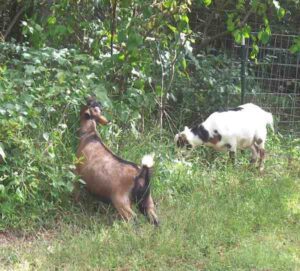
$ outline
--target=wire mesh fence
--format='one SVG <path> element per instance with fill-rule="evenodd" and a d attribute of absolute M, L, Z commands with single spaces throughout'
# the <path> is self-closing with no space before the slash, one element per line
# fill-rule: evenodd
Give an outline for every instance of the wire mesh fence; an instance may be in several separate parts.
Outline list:
<path fill-rule="evenodd" d="M 246 50 L 245 58 L 246 60 L 246 77 L 245 102 L 252 102 L 273 113 L 277 131 L 283 134 L 289 134 L 296 136 L 300 136 L 300 54 L 292 54 L 289 50 L 296 35 L 278 34 L 273 34 L 268 44 L 265 45 L 259 44 L 259 53 L 255 62 L 248 59 L 252 49 L 252 44 L 248 39 L 245 46 Z M 231 43 L 231 53 L 236 56 L 241 56 L 241 46 Z M 237 59 L 236 64 L 240 64 L 241 59 Z M 227 46 L 230 44 L 229 40 Z"/>

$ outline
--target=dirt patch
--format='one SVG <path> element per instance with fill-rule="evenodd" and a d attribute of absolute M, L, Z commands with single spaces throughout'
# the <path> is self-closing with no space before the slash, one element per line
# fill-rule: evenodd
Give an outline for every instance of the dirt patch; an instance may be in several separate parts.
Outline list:
<path fill-rule="evenodd" d="M 8 231 L 4 231 L 0 232 L 0 246 L 9 245 L 13 245 L 17 243 L 29 243 L 38 240 L 50 240 L 54 238 L 55 236 L 55 231 L 47 230 L 49 231 L 44 230 L 42 231 L 38 231 L 37 233 L 33 234 L 28 234 L 20 232 Z"/>

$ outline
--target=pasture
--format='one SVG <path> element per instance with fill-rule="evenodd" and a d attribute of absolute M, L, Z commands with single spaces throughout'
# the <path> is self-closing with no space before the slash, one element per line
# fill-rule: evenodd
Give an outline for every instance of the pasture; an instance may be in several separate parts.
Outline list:
<path fill-rule="evenodd" d="M 116 210 L 83 193 L 83 199 L 80 204 L 71 203 L 51 217 L 42 217 L 43 221 L 33 222 L 20 217 L 20 223 L 23 227 L 22 231 L 6 231 L 0 234 L 0 270 L 7 270 L 300 270 L 300 264 L 300 180 L 299 151 L 296 146 L 288 149 L 286 145 L 292 146 L 293 142 L 273 135 L 267 142 L 267 155 L 265 171 L 260 174 L 248 161 L 250 153 L 240 154 L 236 166 L 229 164 L 227 154 L 215 153 L 211 149 L 200 148 L 188 154 L 178 151 L 171 140 L 165 136 L 160 140 L 158 136 L 152 133 L 136 139 L 120 139 L 119 151 L 128 159 L 139 161 L 142 155 L 153 148 L 156 154 L 155 172 L 152 179 L 153 194 L 161 224 L 159 228 L 152 227 L 140 213 L 134 222 L 126 223 L 118 219 Z"/>
<path fill-rule="evenodd" d="M 0 3 L 0 271 L 66 270 L 117 271 L 145 270 L 266 271 L 300 271 L 300 71 L 299 0 L 278 1 L 210 0 L 122 0 L 64 1 L 7 0 Z M 268 112 L 266 119 L 255 111 L 237 107 L 246 103 L 254 103 Z M 86 192 L 85 187 L 99 196 L 113 201 L 114 208 Z M 273 115 L 275 132 L 270 131 L 265 139 L 266 124 L 271 124 L 269 112 Z M 176 148 L 175 137 L 179 145 L 208 145 L 189 150 Z M 217 110 L 227 117 L 208 120 L 210 115 Z M 76 202 L 74 186 L 81 186 L 80 201 Z M 250 163 L 251 149 L 253 162 L 260 164 L 260 170 Z M 159 227 L 153 226 L 141 212 L 148 215 L 148 219 Z M 89 96 L 97 100 L 86 103 Z M 106 125 L 96 127 L 96 121 Z M 148 187 L 149 179 L 151 184 L 151 196 Z M 119 215 L 129 220 L 124 222 Z"/>

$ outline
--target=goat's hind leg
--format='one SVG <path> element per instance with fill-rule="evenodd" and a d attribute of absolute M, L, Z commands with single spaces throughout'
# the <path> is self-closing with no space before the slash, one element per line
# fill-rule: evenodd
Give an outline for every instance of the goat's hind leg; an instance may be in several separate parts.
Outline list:
<path fill-rule="evenodd" d="M 265 153 L 265 149 L 263 148 L 262 147 L 259 151 L 260 158 L 259 159 L 259 170 L 261 173 L 264 169 L 264 165 Z"/>
<path fill-rule="evenodd" d="M 264 166 L 265 152 L 265 146 L 264 148 L 265 142 L 263 140 L 259 139 L 257 142 L 257 145 L 259 157 L 259 163 L 258 167 L 260 172 L 262 172 L 264 170 Z"/>
<path fill-rule="evenodd" d="M 138 204 L 139 209 L 144 215 L 148 217 L 149 221 L 156 226 L 160 225 L 159 224 L 159 221 L 155 211 L 155 206 L 153 200 L 151 196 L 151 194 L 149 194 L 149 196 L 145 198 L 140 202 Z"/>
<path fill-rule="evenodd" d="M 133 218 L 137 216 L 131 208 L 131 207 L 130 199 L 127 197 L 122 196 L 124 197 L 117 197 L 112 200 L 114 206 L 117 210 L 119 214 L 124 220 L 129 221 Z"/>

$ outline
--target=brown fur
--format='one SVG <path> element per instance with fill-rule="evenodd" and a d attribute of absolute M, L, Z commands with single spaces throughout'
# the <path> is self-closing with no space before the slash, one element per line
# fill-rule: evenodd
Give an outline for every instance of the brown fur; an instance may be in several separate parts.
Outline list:
<path fill-rule="evenodd" d="M 220 136 L 218 135 L 213 135 L 215 136 L 211 138 L 210 137 L 208 141 L 213 144 L 216 145 L 220 140 Z"/>
<path fill-rule="evenodd" d="M 104 116 L 102 116 L 101 111 L 99 107 L 90 107 L 86 106 L 81 110 L 80 117 L 80 143 L 77 152 L 78 162 L 76 166 L 76 170 L 78 174 L 85 181 L 87 190 L 103 199 L 109 200 L 115 207 L 123 219 L 129 220 L 136 215 L 131 208 L 133 203 L 137 197 L 133 192 L 134 189 L 139 190 L 137 179 L 144 178 L 143 184 L 148 186 L 142 188 L 149 193 L 144 196 L 138 198 L 139 209 L 146 215 L 153 224 L 158 224 L 157 216 L 155 212 L 154 205 L 149 189 L 149 168 L 145 166 L 140 167 L 133 163 L 124 160 L 112 153 L 102 142 L 96 130 L 96 123 L 107 124 L 108 122 Z M 76 186 L 75 191 L 76 200 L 78 200 L 78 189 Z M 142 176 L 147 176 L 147 179 Z"/>

